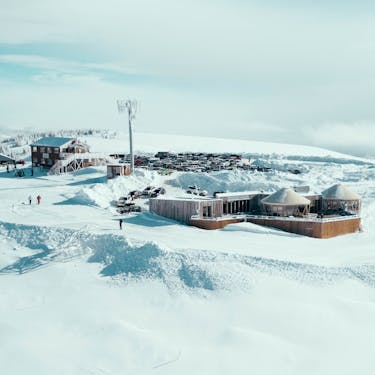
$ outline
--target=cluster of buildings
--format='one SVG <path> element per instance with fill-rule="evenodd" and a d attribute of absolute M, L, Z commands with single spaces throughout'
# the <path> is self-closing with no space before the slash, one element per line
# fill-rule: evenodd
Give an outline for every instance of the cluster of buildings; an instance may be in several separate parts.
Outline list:
<path fill-rule="evenodd" d="M 231 223 L 244 221 L 280 229 L 290 232 L 318 238 L 327 238 L 342 234 L 357 232 L 360 226 L 361 197 L 342 185 L 334 185 L 321 193 L 312 195 L 299 188 L 291 189 L 283 188 L 273 193 L 247 192 L 215 193 L 213 197 L 205 197 L 193 195 L 182 197 L 170 197 L 162 195 L 149 200 L 149 208 L 151 212 L 190 225 L 206 229 L 219 229 Z M 32 167 L 47 167 L 51 173 L 62 173 L 96 165 L 107 165 L 107 178 L 127 175 L 131 173 L 129 164 L 117 162 L 122 155 L 113 155 L 117 160 L 109 156 L 91 153 L 88 146 L 75 138 L 53 137 L 44 137 L 31 144 Z M 180 153 L 159 152 L 152 157 L 140 156 L 135 157 L 135 165 L 155 169 L 167 169 L 185 171 L 205 172 L 237 168 L 248 169 L 261 168 L 252 166 L 238 154 Z M 11 162 L 4 156 L 4 162 Z"/>
<path fill-rule="evenodd" d="M 205 229 L 218 229 L 230 224 L 244 221 L 280 229 L 289 232 L 319 238 L 327 238 L 347 233 L 352 233 L 358 231 L 360 227 L 360 219 L 359 215 L 361 206 L 361 197 L 342 185 L 334 185 L 320 194 L 312 195 L 302 195 L 291 189 L 283 188 L 271 194 L 252 192 L 218 193 L 213 197 L 182 197 L 178 198 L 160 197 L 150 200 L 150 211 L 162 216 Z"/>

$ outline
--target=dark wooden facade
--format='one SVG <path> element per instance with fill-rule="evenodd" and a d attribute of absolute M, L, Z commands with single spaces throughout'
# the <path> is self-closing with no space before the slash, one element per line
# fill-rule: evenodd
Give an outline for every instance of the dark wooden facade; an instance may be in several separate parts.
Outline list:
<path fill-rule="evenodd" d="M 69 155 L 76 153 L 84 153 L 88 152 L 88 147 L 79 143 L 76 139 L 72 138 L 63 138 L 51 137 L 50 141 L 47 137 L 42 139 L 31 145 L 31 157 L 33 166 L 42 166 L 47 168 L 51 168 L 58 160 L 63 160 Z"/>

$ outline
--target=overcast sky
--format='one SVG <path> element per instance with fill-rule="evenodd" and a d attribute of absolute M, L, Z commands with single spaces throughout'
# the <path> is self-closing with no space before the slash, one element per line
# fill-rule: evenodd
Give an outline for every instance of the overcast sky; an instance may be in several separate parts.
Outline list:
<path fill-rule="evenodd" d="M 152 132 L 212 135 L 223 137 L 315 145 L 360 155 L 375 155 L 375 32 L 375 1 L 318 0 L 312 1 L 284 0 L 108 0 L 104 1 L 86 0 L 0 0 L 0 127 L 23 128 L 124 128 L 127 120 L 116 112 L 116 98 L 136 98 L 142 103 L 137 121 L 137 132 Z"/>

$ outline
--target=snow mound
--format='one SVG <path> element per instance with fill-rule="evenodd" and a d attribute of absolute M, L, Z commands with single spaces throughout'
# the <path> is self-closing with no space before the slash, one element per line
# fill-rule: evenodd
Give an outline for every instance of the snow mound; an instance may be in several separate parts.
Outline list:
<path fill-rule="evenodd" d="M 278 180 L 280 184 L 285 184 L 280 175 L 280 178 L 277 172 L 260 173 L 247 171 L 230 170 L 208 173 L 181 173 L 174 179 L 167 182 L 172 186 L 186 189 L 192 185 L 196 185 L 212 194 L 217 191 L 268 191 L 277 190 L 280 186 L 277 182 Z M 271 180 L 271 174 L 273 178 Z"/>
<path fill-rule="evenodd" d="M 172 250 L 165 248 L 154 242 L 132 243 L 124 236 L 109 234 L 93 234 L 87 230 L 76 231 L 62 228 L 29 226 L 0 222 L 0 241 L 5 238 L 13 240 L 20 246 L 30 249 L 30 255 L 21 254 L 18 259 L 0 269 L 0 274 L 15 273 L 20 274 L 36 270 L 42 267 L 50 266 L 57 262 L 67 262 L 77 258 L 101 265 L 100 275 L 127 283 L 145 279 L 161 282 L 171 291 L 184 290 L 203 290 L 207 291 L 222 290 L 248 290 L 262 277 L 267 276 L 290 279 L 303 283 L 327 285 L 349 279 L 358 281 L 368 286 L 375 287 L 375 264 L 364 264 L 347 267 L 330 267 L 258 257 L 201 250 L 184 249 Z"/>
<path fill-rule="evenodd" d="M 92 186 L 82 188 L 71 198 L 59 204 L 75 204 L 95 206 L 102 208 L 107 208 L 111 206 L 111 202 L 118 199 L 122 196 L 126 196 L 131 190 L 143 190 L 147 185 L 159 186 L 161 182 L 161 176 L 155 171 L 149 171 L 141 169 L 137 169 L 133 175 L 120 177 L 110 180 L 105 180 L 101 183 L 97 183 Z"/>

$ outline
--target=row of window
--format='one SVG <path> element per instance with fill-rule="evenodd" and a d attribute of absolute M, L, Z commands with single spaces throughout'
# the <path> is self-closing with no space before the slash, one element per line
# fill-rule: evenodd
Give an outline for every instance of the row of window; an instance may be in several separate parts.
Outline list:
<path fill-rule="evenodd" d="M 56 154 L 58 154 L 60 151 L 60 149 L 56 147 L 55 148 L 47 147 L 40 147 L 40 152 L 42 153 L 46 152 L 48 153 L 52 153 L 52 152 Z M 33 152 L 37 152 L 38 151 L 38 147 L 37 146 L 33 146 Z"/>
<path fill-rule="evenodd" d="M 53 166 L 51 165 L 53 165 L 53 161 L 50 159 L 43 159 L 39 162 L 43 165 Z"/>

